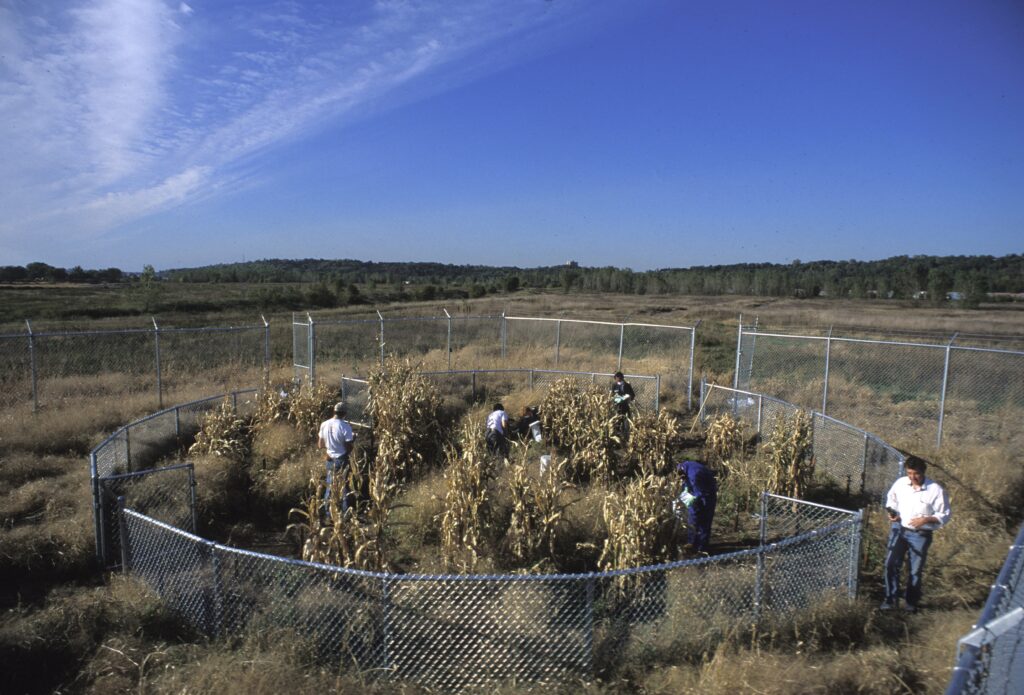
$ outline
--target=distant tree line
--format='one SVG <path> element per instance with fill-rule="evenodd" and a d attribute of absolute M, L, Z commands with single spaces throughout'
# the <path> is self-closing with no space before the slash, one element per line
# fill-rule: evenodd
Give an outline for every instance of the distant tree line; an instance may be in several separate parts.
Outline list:
<path fill-rule="evenodd" d="M 129 281 L 145 286 L 146 306 L 159 303 L 158 283 L 245 283 L 257 286 L 249 291 L 249 301 L 260 307 L 298 308 L 343 306 L 376 303 L 465 299 L 529 288 L 644 295 L 735 295 L 893 299 L 926 298 L 940 303 L 952 292 L 967 305 L 1024 292 L 1024 254 L 1001 256 L 901 256 L 875 261 L 827 261 L 743 264 L 673 268 L 637 272 L 617 267 L 581 267 L 575 263 L 526 269 L 506 266 L 374 262 L 343 259 L 263 260 L 155 272 L 149 265 L 141 275 L 110 268 L 104 270 L 64 269 L 37 262 L 23 266 L 0 266 L 0 282 L 59 282 L 112 283 Z"/>
<path fill-rule="evenodd" d="M 877 261 L 826 261 L 721 265 L 663 269 L 639 272 L 615 267 L 586 268 L 572 264 L 524 269 L 519 268 L 425 263 L 381 263 L 352 260 L 268 260 L 163 271 L 161 277 L 182 282 L 321 283 L 323 299 L 333 288 L 336 299 L 351 287 L 361 286 L 377 293 L 427 299 L 481 295 L 494 292 L 533 288 L 636 294 L 672 294 L 884 298 L 911 298 L 922 293 L 940 301 L 955 290 L 965 297 L 981 298 L 991 293 L 1024 293 L 1024 255 L 1003 256 L 900 256 Z"/>
<path fill-rule="evenodd" d="M 87 270 L 78 265 L 70 269 L 56 267 L 40 262 L 34 262 L 23 266 L 0 266 L 0 282 L 32 282 L 36 281 L 55 282 L 88 283 L 107 283 L 120 282 L 125 279 L 125 273 L 115 267 L 99 270 Z"/>

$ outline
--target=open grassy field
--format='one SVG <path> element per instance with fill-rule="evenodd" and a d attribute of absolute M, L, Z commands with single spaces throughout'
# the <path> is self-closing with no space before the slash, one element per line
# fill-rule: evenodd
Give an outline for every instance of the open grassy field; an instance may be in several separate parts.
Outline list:
<path fill-rule="evenodd" d="M 122 577 L 106 576 L 95 567 L 87 452 L 116 427 L 156 409 L 152 396 L 111 380 L 85 383 L 77 396 L 62 399 L 33 416 L 27 406 L 0 410 L 0 651 L 2 692 L 135 692 L 292 691 L 395 692 L 395 686 L 367 680 L 362 673 L 317 660 L 300 637 L 267 627 L 232 639 L 203 640 L 166 611 L 145 589 Z M 908 617 L 876 614 L 885 528 L 879 513 L 870 513 L 861 562 L 861 597 L 853 604 L 825 605 L 797 619 L 752 630 L 740 625 L 725 638 L 707 641 L 680 635 L 671 650 L 639 651 L 627 667 L 594 684 L 566 684 L 564 692 L 765 692 L 904 693 L 941 692 L 950 675 L 956 641 L 976 617 L 1021 517 L 1019 505 L 1024 487 L 1020 449 L 998 439 L 983 447 L 948 445 L 939 451 L 920 442 L 880 432 L 887 440 L 932 462 L 930 473 L 950 490 L 955 517 L 951 526 L 937 534 L 926 577 L 926 612 Z M 635 297 L 516 293 L 448 306 L 450 313 L 523 315 L 692 325 L 701 319 L 696 370 L 731 384 L 737 317 L 771 326 L 856 326 L 875 330 L 1024 336 L 1024 314 L 1015 304 L 970 311 L 874 301 Z M 307 439 L 278 426 L 260 434 L 243 477 L 219 462 L 197 469 L 200 489 L 207 491 L 201 522 L 222 540 L 280 552 L 288 543 L 270 532 L 299 500 L 320 460 Z M 443 481 L 436 475 L 404 493 L 417 499 L 401 512 L 424 544 L 435 540 Z M 220 384 L 185 374 L 164 398 L 168 404 L 216 392 Z M 95 303 L 103 298 L 69 291 L 28 308 L 42 312 L 48 301 Z M 200 314 L 210 325 L 237 321 L 241 315 L 227 303 L 226 311 Z M 444 315 L 438 302 L 401 306 L 402 313 Z M 584 498 L 573 506 L 579 528 L 596 523 Z M 290 367 L 275 361 L 275 381 L 290 376 Z M 280 313 L 267 319 L 285 326 L 291 317 Z M 105 326 L 138 319 L 104 318 Z M 357 315 L 355 308 L 323 315 Z"/>

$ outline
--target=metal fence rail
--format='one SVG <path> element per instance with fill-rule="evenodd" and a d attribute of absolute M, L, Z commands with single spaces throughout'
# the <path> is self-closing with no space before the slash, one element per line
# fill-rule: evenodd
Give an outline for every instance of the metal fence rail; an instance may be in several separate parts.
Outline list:
<path fill-rule="evenodd" d="M 662 385 L 690 407 L 693 387 L 693 367 L 696 327 L 504 316 L 453 317 L 446 312 L 444 317 L 386 317 L 378 312 L 378 319 L 320 320 L 309 315 L 293 317 L 295 378 L 317 378 L 336 383 L 344 374 L 366 374 L 390 355 L 411 359 L 424 371 L 487 371 L 505 365 L 549 368 L 553 370 L 591 371 L 595 365 L 646 374 L 659 374 Z"/>
<path fill-rule="evenodd" d="M 978 693 L 1000 693 L 1007 694 L 1024 692 L 1024 524 L 1022 526 L 991 591 L 977 623 L 972 631 L 958 641 L 958 657 L 952 678 L 946 691 L 947 695 L 962 695 Z"/>
<path fill-rule="evenodd" d="M 829 478 L 849 492 L 884 495 L 893 481 L 902 474 L 905 455 L 873 434 L 817 412 L 810 411 L 812 426 L 812 451 L 815 461 L 816 473 Z M 748 425 L 759 437 L 773 428 L 782 420 L 790 418 L 802 408 L 782 400 L 753 392 L 702 383 L 700 418 L 702 423 L 719 415 L 727 413 Z"/>
<path fill-rule="evenodd" d="M 661 649 L 670 654 L 680 637 L 716 639 L 740 625 L 811 606 L 831 596 L 853 596 L 856 592 L 856 566 L 849 562 L 858 555 L 862 513 L 807 505 L 797 500 L 764 495 L 762 506 L 762 524 L 776 530 L 802 528 L 801 534 L 725 555 L 620 571 L 571 575 L 392 575 L 327 566 L 236 549 L 214 543 L 129 509 L 123 512 L 126 568 L 152 586 L 174 609 L 207 634 L 222 635 L 267 625 L 290 628 L 324 658 L 385 677 L 448 690 L 510 682 L 546 683 L 595 678 L 641 652 Z"/>
<path fill-rule="evenodd" d="M 1019 425 L 1024 415 L 1024 351 L 957 345 L 957 334 L 943 343 L 892 341 L 832 336 L 817 336 L 774 333 L 741 325 L 739 329 L 734 387 L 745 390 L 772 393 L 791 402 L 861 424 L 889 436 L 912 436 L 934 441 L 940 446 L 945 439 L 985 444 L 999 443 L 1016 450 L 1024 446 L 1024 432 Z"/>

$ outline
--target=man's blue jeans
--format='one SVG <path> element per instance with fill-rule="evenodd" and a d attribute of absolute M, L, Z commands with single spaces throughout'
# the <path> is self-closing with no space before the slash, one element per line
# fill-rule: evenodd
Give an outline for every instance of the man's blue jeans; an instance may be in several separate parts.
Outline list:
<path fill-rule="evenodd" d="M 339 473 L 342 477 L 344 481 L 341 496 L 341 510 L 343 514 L 354 502 L 354 495 L 349 487 L 348 480 L 349 460 L 347 455 L 336 458 L 330 458 L 326 460 L 326 467 L 327 471 L 326 482 L 326 488 L 324 500 L 324 506 L 325 512 L 329 514 L 329 502 L 335 473 Z"/>
<path fill-rule="evenodd" d="M 932 531 L 916 531 L 902 527 L 899 523 L 894 523 L 891 529 L 888 543 L 885 567 L 885 601 L 895 604 L 900 597 L 900 581 L 905 555 L 909 561 L 909 574 L 905 597 L 906 605 L 910 608 L 917 608 L 922 595 L 922 577 L 928 550 L 932 541 Z"/>

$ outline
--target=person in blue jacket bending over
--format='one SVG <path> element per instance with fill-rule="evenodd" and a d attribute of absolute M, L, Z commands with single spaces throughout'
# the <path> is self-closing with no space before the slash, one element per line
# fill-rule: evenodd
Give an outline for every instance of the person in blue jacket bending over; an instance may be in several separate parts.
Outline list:
<path fill-rule="evenodd" d="M 688 508 L 688 540 L 696 552 L 706 552 L 710 542 L 711 528 L 717 502 L 717 482 L 713 471 L 699 461 L 686 460 L 676 465 L 683 484 L 683 493 L 680 497 L 681 502 Z M 692 498 L 686 496 L 687 491 Z"/>

